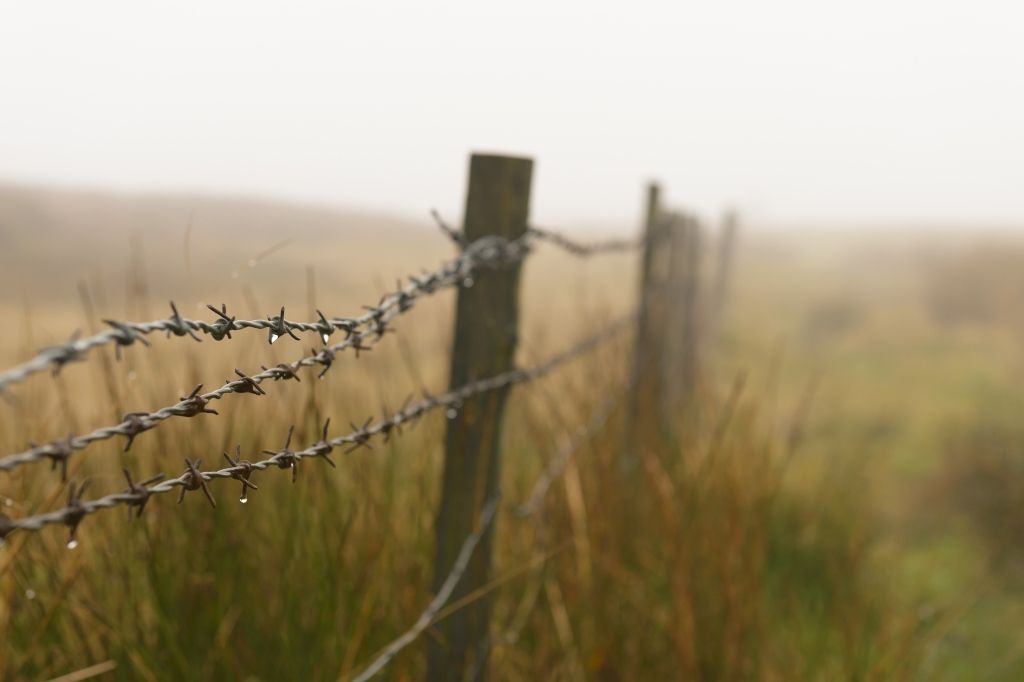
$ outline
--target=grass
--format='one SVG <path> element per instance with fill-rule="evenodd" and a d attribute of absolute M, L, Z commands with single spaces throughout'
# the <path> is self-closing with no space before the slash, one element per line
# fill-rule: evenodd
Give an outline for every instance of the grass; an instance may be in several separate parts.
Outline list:
<path fill-rule="evenodd" d="M 1020 491 L 1015 418 L 1022 357 L 1012 313 L 963 316 L 962 296 L 943 308 L 948 277 L 979 271 L 978 296 L 1013 279 L 991 276 L 956 239 L 922 257 L 914 236 L 788 235 L 750 235 L 739 255 L 733 299 L 722 335 L 707 357 L 698 411 L 682 410 L 683 438 L 645 440 L 636 468 L 623 472 L 624 415 L 620 406 L 575 455 L 535 516 L 512 514 L 565 437 L 626 382 L 628 338 L 536 384 L 516 388 L 509 405 L 493 581 L 483 594 L 493 599 L 491 670 L 493 679 L 911 680 L 1018 679 L 1024 670 L 1019 571 L 1011 558 Z M 247 505 L 237 504 L 237 482 L 215 482 L 216 511 L 199 495 L 153 499 L 142 519 L 131 521 L 125 509 L 99 514 L 83 522 L 78 549 L 69 552 L 61 529 L 14 537 L 0 552 L 0 678 L 41 680 L 111 660 L 117 667 L 103 679 L 347 679 L 415 620 L 429 600 L 444 421 L 438 414 L 382 446 L 339 458 L 336 472 L 319 462 L 303 463 L 296 485 L 285 472 L 261 473 Z M 192 228 L 192 258 L 183 255 L 181 230 L 147 233 L 138 246 L 111 238 L 46 264 L 46 250 L 33 248 L 37 271 L 14 264 L 0 276 L 23 296 L 2 302 L 5 318 L 25 321 L 0 342 L 3 365 L 103 318 L 156 316 L 170 295 L 190 311 L 209 301 L 260 316 L 280 305 L 307 315 L 314 306 L 342 314 L 376 298 L 390 280 L 442 259 L 447 250 L 431 234 L 403 226 L 329 234 L 321 217 L 287 212 L 289 231 L 259 224 L 244 245 L 216 225 L 238 225 L 227 206 L 215 206 Z M 77 458 L 72 479 L 89 476 L 96 493 L 122 488 L 121 465 L 137 475 L 181 472 L 186 456 L 211 463 L 238 443 L 244 456 L 278 446 L 293 423 L 298 444 L 312 443 L 325 416 L 338 426 L 398 404 L 411 389 L 444 387 L 452 298 L 446 295 L 417 306 L 386 341 L 357 362 L 346 355 L 323 381 L 277 382 L 265 397 L 230 396 L 216 406 L 222 415 L 173 420 L 139 437 L 128 455 L 120 442 L 99 443 Z M 5 452 L 119 418 L 125 410 L 168 404 L 200 381 L 216 385 L 237 366 L 245 370 L 302 356 L 308 346 L 241 335 L 227 345 L 156 339 L 152 347 L 67 368 L 58 378 L 34 377 L 0 408 L 0 444 Z M 634 263 L 627 257 L 581 263 L 543 251 L 526 267 L 524 365 L 564 346 L 631 304 Z M 0 479 L 12 517 L 58 503 L 65 492 L 53 473 L 31 469 Z M 423 641 L 400 654 L 383 675 L 387 679 L 420 679 L 425 669 Z M 250 268 L 248 258 L 288 238 L 290 244 Z M 181 207 L 167 201 L 135 214 L 169 216 Z M 133 248 L 148 265 L 141 270 L 122 265 Z M 110 243 L 121 244 L 120 266 L 111 269 Z M 74 291 L 84 280 L 89 306 Z M 54 215 L 74 220 L 65 206 Z"/>

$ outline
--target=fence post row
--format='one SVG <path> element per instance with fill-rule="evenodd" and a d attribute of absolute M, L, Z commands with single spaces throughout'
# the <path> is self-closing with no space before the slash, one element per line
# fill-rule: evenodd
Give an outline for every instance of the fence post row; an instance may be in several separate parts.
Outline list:
<path fill-rule="evenodd" d="M 433 588 L 435 593 L 450 572 L 462 542 L 473 530 L 482 509 L 498 487 L 500 471 L 499 445 L 507 388 L 472 399 L 448 417 L 442 492 L 437 519 L 437 545 Z M 453 388 L 512 368 L 518 335 L 520 263 L 481 273 L 476 282 L 466 283 L 458 292 L 449 386 Z M 527 231 L 532 170 L 532 159 L 474 154 L 471 158 L 463 231 L 469 243 L 488 235 L 513 240 L 522 237 Z M 461 680 L 469 669 L 486 670 L 487 641 L 490 601 L 485 595 L 463 607 L 436 625 L 428 649 L 428 680 Z M 494 528 L 492 523 L 484 535 L 453 597 L 453 602 L 487 584 L 489 578 Z"/>
<path fill-rule="evenodd" d="M 663 208 L 660 187 L 653 183 L 648 186 L 644 227 L 645 246 L 641 271 L 637 326 L 627 421 L 624 469 L 635 468 L 638 448 L 654 439 L 665 439 L 674 444 L 687 427 L 686 423 L 697 418 L 698 403 L 694 398 L 700 382 L 701 346 L 710 340 L 723 309 L 730 277 L 736 230 L 735 213 L 727 214 L 720 241 L 714 286 L 709 301 L 701 291 L 701 267 L 703 251 L 702 227 L 696 216 L 670 212 Z"/>

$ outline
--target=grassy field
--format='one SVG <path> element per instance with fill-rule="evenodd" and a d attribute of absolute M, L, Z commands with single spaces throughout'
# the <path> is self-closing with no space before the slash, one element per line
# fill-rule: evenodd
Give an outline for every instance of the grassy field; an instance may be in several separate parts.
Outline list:
<path fill-rule="evenodd" d="M 1018 680 L 1024 673 L 1024 552 L 1024 429 L 1019 426 L 1024 240 L 999 235 L 904 230 L 887 232 L 798 231 L 743 234 L 726 320 L 707 348 L 698 406 L 681 416 L 696 426 L 679 442 L 644 447 L 636 476 L 622 478 L 622 409 L 580 450 L 535 517 L 512 514 L 565 438 L 626 381 L 630 344 L 626 337 L 546 379 L 515 389 L 509 407 L 494 573 L 491 670 L 493 679 Z M 216 511 L 197 495 L 155 498 L 138 521 L 121 508 L 84 520 L 78 549 L 68 550 L 62 528 L 12 536 L 0 552 L 0 679 L 44 679 L 112 660 L 110 679 L 348 679 L 415 619 L 429 600 L 444 421 L 436 415 L 380 447 L 339 457 L 337 471 L 310 461 L 293 486 L 287 473 L 264 472 L 247 505 L 237 504 L 237 482 L 215 483 Z M 286 306 L 290 316 L 353 314 L 402 278 L 453 254 L 429 223 L 244 201 L 164 197 L 117 197 L 8 188 L 0 191 L 0 311 L 7 323 L 0 345 L 3 368 L 76 330 L 99 330 L 102 318 L 145 319 L 163 315 L 171 297 L 187 315 L 200 316 L 209 302 L 258 318 Z M 274 383 L 266 396 L 231 395 L 218 404 L 219 417 L 173 420 L 141 436 L 127 455 L 120 440 L 97 444 L 73 460 L 71 479 L 91 478 L 93 495 L 124 488 L 120 472 L 180 474 L 186 457 L 210 464 L 237 444 L 245 455 L 280 446 L 291 424 L 299 444 L 312 443 L 325 416 L 340 427 L 395 406 L 412 390 L 445 388 L 453 296 L 450 292 L 419 304 L 371 354 L 343 357 L 324 379 Z M 4 453 L 119 419 L 125 411 L 168 405 L 200 382 L 217 386 L 236 366 L 247 371 L 306 355 L 309 345 L 284 339 L 271 347 L 255 332 L 221 344 L 155 337 L 151 348 L 130 348 L 119 363 L 110 352 L 16 387 L 0 406 L 0 447 Z M 521 363 L 531 364 L 633 306 L 637 259 L 626 254 L 582 262 L 547 249 L 526 265 Z M 3 511 L 14 518 L 62 502 L 66 492 L 55 473 L 29 468 L 0 476 Z M 426 651 L 419 641 L 387 667 L 383 679 L 420 679 Z"/>

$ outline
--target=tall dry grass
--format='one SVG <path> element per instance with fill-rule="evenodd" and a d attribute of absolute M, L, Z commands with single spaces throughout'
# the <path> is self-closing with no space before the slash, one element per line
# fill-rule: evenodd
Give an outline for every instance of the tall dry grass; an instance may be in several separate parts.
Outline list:
<path fill-rule="evenodd" d="M 628 338 L 543 381 L 516 389 L 510 402 L 493 582 L 473 598 L 494 599 L 490 667 L 493 679 L 641 679 L 764 680 L 907 679 L 917 663 L 917 621 L 903 609 L 877 563 L 875 519 L 857 477 L 867 475 L 858 463 L 846 463 L 843 476 L 802 474 L 797 436 L 804 416 L 787 417 L 782 437 L 770 390 L 731 390 L 734 377 L 709 366 L 697 420 L 682 412 L 683 437 L 643 443 L 636 469 L 623 473 L 624 428 L 621 408 L 578 451 L 536 515 L 525 520 L 513 513 L 563 439 L 626 383 Z M 382 446 L 339 457 L 336 472 L 320 462 L 303 462 L 296 485 L 278 471 L 261 474 L 247 505 L 237 503 L 237 482 L 214 483 L 215 511 L 199 496 L 154 498 L 138 521 L 119 509 L 84 521 L 77 550 L 67 550 L 61 529 L 13 536 L 0 553 L 0 678 L 43 679 L 112 660 L 111 679 L 347 679 L 412 622 L 429 600 L 444 417 L 435 415 Z M 279 445 L 293 423 L 298 444 L 312 442 L 324 417 L 339 425 L 379 412 L 419 387 L 444 388 L 451 299 L 424 303 L 398 324 L 399 332 L 358 362 L 348 355 L 321 381 L 279 382 L 264 397 L 230 396 L 216 405 L 222 415 L 173 420 L 139 437 L 129 454 L 116 442 L 98 444 L 74 459 L 70 479 L 89 477 L 96 492 L 121 489 L 120 466 L 141 475 L 181 472 L 185 457 L 212 464 L 237 444 L 245 456 Z M 422 249 L 381 244 L 387 263 L 345 258 L 345 239 L 337 237 L 326 246 L 319 240 L 282 263 L 245 269 L 234 284 L 207 272 L 208 282 L 133 272 L 135 286 L 119 288 L 125 272 L 88 275 L 79 301 L 7 302 L 7 313 L 26 319 L 22 339 L 7 339 L 3 365 L 34 345 L 127 311 L 160 311 L 162 295 L 178 281 L 188 288 L 189 304 L 222 301 L 257 315 L 280 306 L 342 314 L 369 300 L 395 275 L 415 271 Z M 133 348 L 119 364 L 107 352 L 54 378 L 37 376 L 0 409 L 0 443 L 5 451 L 119 419 L 124 410 L 168 404 L 198 383 L 217 384 L 236 366 L 246 370 L 304 355 L 307 346 L 245 337 L 223 345 L 158 339 L 150 349 Z M 542 255 L 528 267 L 523 363 L 561 347 L 629 304 L 633 267 L 627 260 L 581 265 L 558 256 Z M 56 475 L 33 468 L 3 476 L 0 488 L 12 516 L 59 504 L 65 491 Z M 401 654 L 386 671 L 387 679 L 418 679 L 424 674 L 423 642 Z M 247 262 L 235 245 L 202 255 L 212 263 Z M 344 277 L 383 270 L 374 286 L 347 286 Z M 143 242 L 146 259 L 159 260 L 163 251 Z M 312 287 L 302 265 L 313 262 Z"/>

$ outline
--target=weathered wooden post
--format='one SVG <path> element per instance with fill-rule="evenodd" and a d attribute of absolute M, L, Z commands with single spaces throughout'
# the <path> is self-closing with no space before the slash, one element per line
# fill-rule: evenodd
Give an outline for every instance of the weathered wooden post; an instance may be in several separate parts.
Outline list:
<path fill-rule="evenodd" d="M 437 539 L 434 585 L 435 592 L 449 574 L 464 538 L 473 530 L 482 509 L 498 488 L 500 472 L 499 440 L 507 391 L 501 390 L 468 401 L 452 416 L 447 426 L 442 494 L 436 525 Z M 454 387 L 513 368 L 518 333 L 520 264 L 516 264 L 482 273 L 471 286 L 461 288 L 458 293 L 449 385 Z M 531 159 L 475 154 L 471 158 L 463 231 L 468 242 L 490 235 L 512 240 L 522 237 L 527 229 L 533 163 Z M 468 669 L 485 670 L 490 603 L 486 595 L 464 606 L 436 625 L 428 649 L 428 679 L 437 681 L 462 680 Z M 494 528 L 493 523 L 482 539 L 453 597 L 452 603 L 488 583 Z"/>
<path fill-rule="evenodd" d="M 673 215 L 670 223 L 668 274 L 665 281 L 666 317 L 666 341 L 661 359 L 665 386 L 661 396 L 661 410 L 666 432 L 678 437 L 684 413 L 692 415 L 695 406 L 693 399 L 699 379 L 701 344 L 700 274 L 702 244 L 700 223 L 695 217 L 688 215 Z"/>
<path fill-rule="evenodd" d="M 652 422 L 644 417 L 658 407 L 661 387 L 660 349 L 664 339 L 664 319 L 663 302 L 659 290 L 662 279 L 665 221 L 661 206 L 661 187 L 656 183 L 650 183 L 647 188 L 643 233 L 644 245 L 641 265 L 637 323 L 627 419 L 626 433 L 627 437 L 624 465 L 628 471 L 636 466 L 636 447 L 650 435 L 645 432 Z"/>

